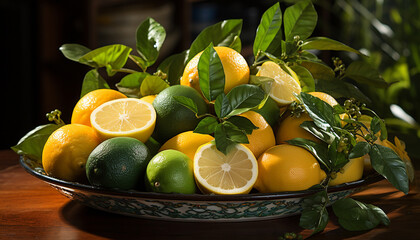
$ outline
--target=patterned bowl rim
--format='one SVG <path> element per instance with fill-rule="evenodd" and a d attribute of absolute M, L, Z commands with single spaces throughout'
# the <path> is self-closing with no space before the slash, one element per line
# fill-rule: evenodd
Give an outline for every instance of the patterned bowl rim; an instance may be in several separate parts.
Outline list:
<path fill-rule="evenodd" d="M 99 194 L 104 194 L 119 197 L 128 197 L 146 199 L 178 200 L 214 202 L 225 201 L 244 201 L 267 200 L 273 200 L 295 198 L 301 198 L 312 194 L 318 191 L 317 189 L 312 189 L 301 191 L 295 191 L 271 193 L 255 193 L 232 195 L 216 195 L 192 194 L 162 193 L 145 192 L 134 190 L 126 190 L 110 189 L 74 182 L 64 181 L 44 174 L 42 167 L 37 170 L 27 164 L 26 159 L 33 162 L 34 160 L 20 155 L 19 163 L 28 173 L 50 184 L 66 188 Z M 357 181 L 342 184 L 334 186 L 328 188 L 328 192 L 331 193 L 360 188 L 384 179 L 380 174 L 373 173 Z"/>

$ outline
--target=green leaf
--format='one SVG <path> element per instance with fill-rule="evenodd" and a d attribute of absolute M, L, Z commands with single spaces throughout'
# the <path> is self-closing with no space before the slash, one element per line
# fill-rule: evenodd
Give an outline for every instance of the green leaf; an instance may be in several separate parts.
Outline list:
<path fill-rule="evenodd" d="M 258 127 L 253 124 L 250 120 L 245 117 L 239 116 L 231 116 L 227 121 L 231 123 L 241 130 L 245 132 L 247 135 L 251 134 L 253 130 L 258 129 Z"/>
<path fill-rule="evenodd" d="M 114 70 L 121 69 L 126 63 L 129 55 L 132 50 L 131 48 L 120 44 L 114 44 L 116 45 L 111 45 L 99 48 L 91 51 L 86 54 L 79 59 L 79 62 L 90 66 L 96 68 L 106 67 L 107 72 L 110 77 L 116 73 Z"/>
<path fill-rule="evenodd" d="M 252 75 L 250 75 L 249 83 L 260 87 L 261 88 L 267 93 L 269 93 L 273 82 L 274 80 L 273 78 L 260 76 Z"/>
<path fill-rule="evenodd" d="M 228 47 L 233 49 L 239 53 L 241 52 L 242 48 L 242 44 L 241 40 L 239 36 L 235 36 L 233 41 L 232 42 Z"/>
<path fill-rule="evenodd" d="M 178 85 L 183 74 L 183 72 L 187 62 L 188 51 L 186 50 L 181 53 L 175 54 L 167 58 L 159 65 L 158 70 L 160 70 L 167 74 L 168 79 L 167 79 L 170 84 L 173 85 Z"/>
<path fill-rule="evenodd" d="M 247 136 L 245 131 L 242 130 L 232 123 L 228 121 L 224 121 L 222 124 L 224 127 L 225 132 L 226 130 L 226 135 L 229 140 L 235 143 L 245 143 L 245 144 L 249 143 Z"/>
<path fill-rule="evenodd" d="M 338 137 L 336 133 L 333 131 L 327 131 L 320 129 L 322 128 L 317 127 L 313 121 L 305 121 L 299 126 L 309 132 L 316 137 L 321 140 L 329 144 L 336 138 Z"/>
<path fill-rule="evenodd" d="M 330 170 L 332 164 L 329 158 L 328 153 L 328 149 L 325 145 L 317 143 L 313 141 L 307 139 L 299 138 L 295 138 L 293 139 L 285 141 L 289 144 L 302 147 L 309 151 L 310 152 L 317 158 L 319 162 L 325 166 L 328 170 Z"/>
<path fill-rule="evenodd" d="M 214 135 L 216 147 L 219 151 L 226 155 L 228 151 L 229 148 L 235 144 L 233 141 L 228 138 L 227 132 L 224 125 L 221 123 L 217 125 L 216 124 Z"/>
<path fill-rule="evenodd" d="M 204 97 L 210 102 L 216 99 L 218 95 L 224 92 L 225 81 L 225 77 L 222 63 L 219 57 L 212 44 L 210 44 L 203 52 L 200 57 L 197 67 L 199 76 L 199 85 Z"/>
<path fill-rule="evenodd" d="M 299 79 L 302 89 L 302 91 L 307 92 L 311 92 L 315 91 L 315 82 L 313 77 L 309 70 L 308 70 L 304 67 L 296 65 L 294 66 L 289 67 L 298 75 Z"/>
<path fill-rule="evenodd" d="M 239 114 L 247 111 L 258 106 L 265 98 L 265 93 L 262 89 L 257 86 L 250 84 L 243 84 L 233 88 L 230 92 L 226 95 L 229 100 L 232 110 L 227 116 L 231 116 Z"/>
<path fill-rule="evenodd" d="M 182 105 L 186 107 L 192 111 L 196 114 L 198 114 L 198 108 L 196 104 L 191 98 L 183 96 L 173 96 L 174 99 Z"/>
<path fill-rule="evenodd" d="M 315 37 L 304 40 L 302 47 L 302 49 L 307 50 L 315 49 L 316 50 L 325 50 L 344 51 L 353 52 L 362 55 L 362 53 L 342 43 L 332 39 L 325 37 Z"/>
<path fill-rule="evenodd" d="M 117 89 L 121 92 L 125 94 L 126 96 L 131 97 L 139 98 L 142 96 L 140 92 L 140 88 L 141 84 L 146 77 L 150 76 L 150 74 L 145 72 L 137 72 L 135 73 L 129 74 L 123 77 L 120 82 L 116 84 Z"/>
<path fill-rule="evenodd" d="M 328 146 L 328 152 L 329 160 L 330 158 L 332 164 L 330 165 L 332 166 L 331 171 L 336 172 L 338 171 L 346 165 L 349 161 L 349 160 L 344 152 L 345 151 L 338 151 L 338 147 L 340 142 L 340 138 L 335 138 L 332 143 Z"/>
<path fill-rule="evenodd" d="M 369 204 L 365 204 L 350 198 L 345 198 L 337 201 L 332 205 L 333 210 L 338 219 L 339 224 L 345 229 L 349 231 L 363 231 L 373 229 L 381 223 L 388 226 L 390 222 L 386 214 L 379 208 L 373 205 Z"/>
<path fill-rule="evenodd" d="M 166 32 L 164 28 L 157 22 L 152 18 L 148 18 L 142 22 L 138 27 L 136 33 L 136 49 L 139 54 L 142 61 L 141 64 L 144 71 L 148 67 L 152 65 L 157 60 L 159 53 L 161 47 L 164 41 L 166 36 Z"/>
<path fill-rule="evenodd" d="M 393 150 L 387 147 L 378 144 L 374 144 L 371 148 L 369 153 L 372 165 L 372 166 L 377 172 L 383 176 L 395 187 L 406 194 L 408 194 L 409 188 L 408 182 L 408 178 L 404 162 L 400 158 Z"/>
<path fill-rule="evenodd" d="M 256 35 L 253 46 L 253 53 L 256 58 L 262 50 L 262 52 L 267 50 L 280 31 L 282 23 L 282 14 L 281 9 L 279 3 L 274 4 L 274 5 L 264 12 L 259 25 L 256 32 Z"/>
<path fill-rule="evenodd" d="M 355 81 L 360 83 L 369 85 L 370 86 L 383 88 L 388 87 L 388 84 L 382 77 L 379 73 L 377 69 L 373 68 L 369 63 L 362 61 L 354 61 L 347 67 L 345 71 L 344 76 L 349 78 Z"/>
<path fill-rule="evenodd" d="M 295 36 L 300 36 L 300 40 L 305 40 L 311 35 L 314 30 L 316 26 L 318 17 L 315 9 L 311 1 L 305 0 L 306 1 L 301 1 L 289 7 L 285 10 L 284 17 L 284 27 L 285 37 L 286 41 L 293 41 Z"/>
<path fill-rule="evenodd" d="M 303 211 L 300 218 L 299 226 L 303 228 L 313 230 L 311 235 L 315 234 L 324 230 L 328 222 L 329 218 L 328 212 L 326 208 L 327 203 L 329 202 L 327 193 L 326 189 L 311 196 L 307 197 L 303 200 Z"/>
<path fill-rule="evenodd" d="M 307 111 L 310 117 L 313 119 L 316 126 L 325 131 L 332 131 L 333 127 L 340 127 L 341 123 L 338 117 L 334 115 L 334 109 L 327 103 L 318 98 L 306 93 L 301 92 L 300 96 Z"/>
<path fill-rule="evenodd" d="M 147 76 L 142 82 L 140 88 L 140 92 L 142 96 L 153 95 L 160 93 L 163 90 L 168 87 L 169 87 L 169 84 L 159 77 L 157 76 L 149 75 L 151 76 Z"/>
<path fill-rule="evenodd" d="M 242 19 L 231 19 L 219 22 L 206 28 L 202 31 L 200 33 L 191 45 L 186 62 L 187 62 L 200 52 L 209 46 L 210 42 L 215 46 L 237 47 L 238 43 L 237 42 L 241 32 L 242 26 Z M 242 49 L 234 49 L 239 52 Z"/>
<path fill-rule="evenodd" d="M 224 93 L 221 93 L 216 99 L 215 104 L 214 106 L 216 115 L 220 118 L 223 118 L 227 116 L 232 110 L 232 108 L 229 100 Z"/>
<path fill-rule="evenodd" d="M 300 62 L 300 65 L 305 68 L 311 73 L 313 78 L 315 79 L 326 80 L 333 80 L 335 79 L 335 75 L 334 70 L 322 62 L 318 61 L 308 60 L 304 60 Z"/>
<path fill-rule="evenodd" d="M 18 154 L 26 156 L 41 163 L 42 157 L 42 151 L 45 144 L 49 136 L 56 130 L 62 126 L 55 124 L 48 124 L 42 125 L 37 127 L 29 132 L 23 137 L 19 141 L 16 146 L 10 148 Z"/>
<path fill-rule="evenodd" d="M 374 116 L 371 121 L 370 128 L 372 130 L 373 134 L 374 134 L 378 133 L 381 129 L 381 121 L 383 121 L 379 118 L 375 116 Z"/>
<path fill-rule="evenodd" d="M 70 59 L 70 60 L 78 62 L 80 58 L 92 50 L 82 45 L 78 44 L 63 44 L 59 49 L 63 54 L 66 58 Z"/>
<path fill-rule="evenodd" d="M 81 93 L 80 98 L 91 91 L 98 89 L 110 89 L 109 85 L 108 84 L 102 77 L 97 70 L 98 69 L 93 69 L 86 73 L 86 74 L 83 81 Z"/>
<path fill-rule="evenodd" d="M 216 131 L 216 127 L 218 124 L 218 122 L 216 118 L 214 117 L 206 117 L 200 121 L 197 126 L 194 130 L 195 133 L 208 134 L 212 134 Z"/>
<path fill-rule="evenodd" d="M 371 101 L 368 97 L 361 92 L 355 85 L 343 81 L 337 80 L 333 81 L 329 81 L 319 80 L 321 81 L 317 81 L 315 87 L 316 91 L 324 92 L 329 94 L 335 98 L 337 99 L 340 98 L 354 98 L 359 101 L 363 103 L 370 103 Z"/>
<path fill-rule="evenodd" d="M 371 146 L 370 145 L 368 142 L 360 141 L 361 142 L 357 142 L 355 146 L 353 148 L 349 154 L 349 159 L 358 158 L 363 156 L 369 153 L 370 151 Z"/>

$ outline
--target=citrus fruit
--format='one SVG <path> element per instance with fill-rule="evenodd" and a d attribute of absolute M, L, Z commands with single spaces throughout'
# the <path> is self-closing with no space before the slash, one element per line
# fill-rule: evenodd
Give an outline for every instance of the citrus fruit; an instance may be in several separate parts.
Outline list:
<path fill-rule="evenodd" d="M 139 99 L 145 101 L 151 104 L 152 104 L 154 100 L 156 97 L 156 95 L 149 95 L 145 96 Z"/>
<path fill-rule="evenodd" d="M 308 151 L 303 148 L 297 146 L 285 144 L 281 144 L 273 147 L 264 152 L 258 159 L 258 178 L 254 187 L 259 191 L 263 193 L 268 193 L 286 191 L 295 191 L 306 190 L 312 186 L 320 183 L 326 176 L 325 172 L 321 169 L 319 164 L 313 155 Z"/>
<path fill-rule="evenodd" d="M 338 185 L 344 183 L 356 181 L 362 178 L 364 167 L 364 160 L 363 156 L 358 158 L 350 159 L 348 163 L 344 166 L 340 172 L 337 172 L 337 174 L 335 178 L 331 179 L 330 183 L 329 181 L 329 186 L 333 186 Z"/>
<path fill-rule="evenodd" d="M 239 53 L 232 49 L 227 47 L 216 46 L 214 48 L 218 55 L 220 59 L 223 66 L 225 77 L 225 85 L 224 89 L 225 95 L 234 87 L 239 85 L 248 83 L 249 79 L 249 73 L 250 71 L 247 63 L 243 56 Z M 180 82 L 181 85 L 189 86 L 194 88 L 201 94 L 201 90 L 199 84 L 199 78 L 197 66 L 202 52 L 200 52 L 189 61 L 184 70 L 184 72 Z"/>
<path fill-rule="evenodd" d="M 288 105 L 297 99 L 294 94 L 300 94 L 301 90 L 301 87 L 298 80 L 297 76 L 293 77 L 279 66 L 277 63 L 271 61 L 267 61 L 262 64 L 260 69 L 256 75 L 259 76 L 268 77 L 274 79 L 271 86 L 269 93 L 270 97 L 280 106 Z M 289 72 L 293 73 L 293 71 L 289 68 Z"/>
<path fill-rule="evenodd" d="M 208 108 L 206 103 L 199 93 L 190 87 L 181 85 L 173 85 L 173 86 L 166 88 L 157 95 L 153 103 L 153 107 L 155 108 L 157 116 L 155 132 L 153 136 L 158 141 L 162 143 L 165 142 L 176 135 L 183 132 L 194 130 L 200 120 L 197 117 L 195 113 L 177 101 L 173 96 L 180 96 L 187 97 L 193 100 L 197 106 L 198 111 L 198 115 L 206 113 Z"/>
<path fill-rule="evenodd" d="M 276 143 L 278 144 L 287 143 L 285 142 L 294 138 L 302 138 L 310 140 L 317 142 L 320 142 L 320 140 L 310 133 L 301 127 L 299 126 L 305 121 L 313 121 L 307 112 L 303 112 L 299 114 L 286 114 L 279 124 L 276 133 Z M 319 92 L 310 92 L 309 94 L 319 98 L 327 103 L 332 106 L 338 104 L 336 100 L 331 96 L 325 93 Z"/>
<path fill-rule="evenodd" d="M 151 157 L 149 151 L 144 143 L 134 138 L 128 137 L 116 137 L 104 141 L 95 148 L 90 154 L 86 164 L 86 175 L 91 185 L 96 186 L 126 190 L 133 189 L 141 189 L 143 185 L 143 181 L 147 165 Z"/>
<path fill-rule="evenodd" d="M 249 111 L 239 115 L 245 117 L 251 121 L 259 129 L 254 129 L 251 134 L 247 135 L 249 143 L 244 145 L 250 149 L 256 158 L 257 158 L 266 150 L 276 144 L 274 133 L 272 129 L 263 116 L 256 112 L 253 111 Z"/>
<path fill-rule="evenodd" d="M 222 194 L 226 195 L 235 194 L 245 194 L 250 192 L 257 178 L 258 172 L 258 168 L 256 159 L 253 154 L 248 148 L 241 144 L 234 145 L 225 155 L 217 149 L 215 144 L 211 143 L 208 143 L 203 145 L 198 149 L 194 158 L 194 176 L 200 190 L 204 193 Z"/>
<path fill-rule="evenodd" d="M 91 120 L 92 126 L 95 130 L 100 138 L 104 140 L 114 137 L 120 137 L 122 136 L 135 138 L 143 142 L 147 141 L 151 135 L 154 129 L 156 120 L 156 112 L 151 104 L 141 100 L 133 98 L 123 98 L 109 101 L 101 105 L 94 110 L 91 115 Z"/>
<path fill-rule="evenodd" d="M 100 89 L 89 92 L 81 98 L 79 100 L 75 106 L 72 114 L 71 123 L 77 123 L 86 125 L 91 126 L 90 116 L 94 109 L 95 109 L 102 104 L 111 100 L 123 98 L 127 98 L 125 95 L 118 91 L 110 89 Z"/>
<path fill-rule="evenodd" d="M 156 155 L 158 152 L 161 146 L 161 144 L 152 137 L 150 137 L 145 143 L 145 144 L 149 150 L 152 156 Z"/>
<path fill-rule="evenodd" d="M 254 110 L 252 110 L 262 115 L 267 122 L 271 127 L 273 129 L 276 127 L 280 117 L 280 109 L 277 105 L 275 101 L 270 97 L 268 97 L 266 102 L 265 103 L 261 108 Z"/>
<path fill-rule="evenodd" d="M 44 146 L 42 154 L 42 164 L 45 171 L 49 176 L 68 181 L 77 181 L 82 182 L 86 181 L 85 166 L 90 152 L 101 142 L 92 128 L 85 125 L 77 124 L 69 124 L 61 127 L 52 133 L 47 140 Z"/>
<path fill-rule="evenodd" d="M 213 140 L 215 138 L 210 135 L 206 134 L 195 133 L 192 131 L 188 131 L 179 134 L 173 137 L 163 144 L 159 150 L 159 152 L 164 150 L 171 149 L 177 150 L 187 155 L 191 160 L 192 161 L 197 150 L 200 146 Z"/>
<path fill-rule="evenodd" d="M 196 192 L 196 187 L 194 179 L 192 161 L 183 153 L 177 150 L 169 149 L 158 153 L 152 158 L 147 166 L 145 180 L 146 190 L 161 193 L 175 193 L 192 194 Z"/>

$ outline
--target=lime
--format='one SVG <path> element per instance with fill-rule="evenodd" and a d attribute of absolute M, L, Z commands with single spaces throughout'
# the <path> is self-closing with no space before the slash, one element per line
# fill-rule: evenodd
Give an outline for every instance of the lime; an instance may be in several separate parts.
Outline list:
<path fill-rule="evenodd" d="M 151 156 L 148 149 L 145 144 L 135 138 L 127 137 L 116 137 L 107 140 L 98 145 L 91 153 L 88 158 L 86 165 L 86 175 L 91 185 L 109 188 L 113 188 L 125 190 L 132 189 L 141 189 L 143 186 L 143 179 L 146 168 Z"/>
<path fill-rule="evenodd" d="M 196 192 L 196 187 L 194 177 L 192 160 L 189 159 L 188 156 L 181 152 L 176 150 L 168 149 L 170 150 L 165 150 L 159 153 L 152 158 L 147 166 L 145 180 L 146 190 L 161 193 L 175 193 L 192 194 Z"/>
<path fill-rule="evenodd" d="M 177 101 L 173 96 L 181 96 L 190 98 L 197 104 L 198 116 L 207 112 L 207 104 L 198 92 L 194 88 L 180 85 L 175 85 L 165 89 L 157 95 L 153 103 L 153 107 L 155 108 L 157 117 L 156 122 L 155 131 L 152 136 L 159 142 L 163 143 L 178 134 L 187 131 L 194 130 L 200 120 L 196 117 L 195 113 Z"/>

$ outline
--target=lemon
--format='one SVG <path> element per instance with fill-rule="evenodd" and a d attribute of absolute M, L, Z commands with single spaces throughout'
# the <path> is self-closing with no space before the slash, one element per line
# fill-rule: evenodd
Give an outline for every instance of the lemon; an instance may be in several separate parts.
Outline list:
<path fill-rule="evenodd" d="M 50 135 L 44 146 L 42 154 L 42 164 L 45 171 L 48 175 L 62 180 L 84 182 L 86 181 L 85 165 L 89 155 L 94 148 L 101 142 L 92 128 L 88 126 L 79 124 L 69 124 L 59 128 Z"/>
<path fill-rule="evenodd" d="M 301 91 L 301 87 L 298 79 L 295 73 L 292 75 L 296 76 L 294 78 L 285 71 L 276 63 L 271 61 L 268 61 L 263 63 L 260 69 L 256 75 L 259 76 L 268 77 L 274 79 L 269 92 L 270 97 L 280 106 L 288 105 L 289 104 L 296 100 L 295 94 L 298 95 Z M 290 69 L 289 72 L 294 73 Z"/>
<path fill-rule="evenodd" d="M 91 113 L 100 105 L 111 100 L 123 98 L 127 98 L 125 95 L 118 91 L 110 89 L 99 89 L 90 92 L 86 94 L 81 98 L 79 100 L 75 106 L 72 114 L 71 123 L 76 123 L 91 126 L 90 117 Z"/>
<path fill-rule="evenodd" d="M 192 161 L 197 150 L 200 146 L 213 140 L 215 138 L 210 135 L 206 134 L 195 133 L 192 131 L 188 131 L 179 134 L 170 139 L 162 145 L 160 149 L 159 148 L 159 152 L 170 149 L 178 150 L 178 151 L 182 152 L 188 156 L 191 160 Z"/>
<path fill-rule="evenodd" d="M 233 146 L 226 155 L 219 151 L 213 143 L 208 143 L 201 146 L 197 151 L 194 158 L 194 176 L 200 190 L 204 193 L 222 194 L 226 195 L 237 194 L 245 194 L 250 192 L 257 178 L 258 172 L 257 162 L 251 150 L 240 144 Z"/>
<path fill-rule="evenodd" d="M 123 136 L 136 138 L 142 142 L 146 142 L 149 138 L 154 130 L 156 119 L 156 112 L 151 104 L 141 100 L 132 98 L 123 98 L 109 101 L 101 105 L 94 110 L 91 115 L 91 122 L 93 127 L 102 140 L 108 139 L 114 137 L 119 137 Z"/>
<path fill-rule="evenodd" d="M 281 144 L 273 147 L 264 152 L 258 159 L 258 178 L 254 187 L 259 191 L 263 193 L 267 193 L 287 191 L 295 191 L 306 190 L 312 186 L 320 183 L 326 176 L 325 172 L 321 169 L 319 164 L 313 155 L 308 151 L 303 148 L 297 146 L 285 144 Z"/>
<path fill-rule="evenodd" d="M 145 96 L 139 99 L 145 101 L 151 104 L 152 104 L 157 95 L 149 95 Z"/>
<path fill-rule="evenodd" d="M 147 166 L 146 173 L 144 181 L 145 181 L 146 190 L 161 193 L 173 193 L 192 194 L 196 192 L 196 187 L 194 179 L 192 161 L 188 157 L 188 156 L 181 152 L 176 150 L 169 149 L 158 153 L 151 159 Z"/>
<path fill-rule="evenodd" d="M 342 171 L 338 172 L 337 173 L 336 177 L 332 179 L 329 183 L 330 186 L 333 186 L 338 185 L 344 183 L 356 181 L 362 178 L 364 167 L 364 160 L 363 156 L 358 158 L 350 159 L 348 163 L 342 168 Z"/>
<path fill-rule="evenodd" d="M 143 181 L 147 165 L 151 157 L 148 149 L 145 144 L 134 138 L 126 137 L 116 137 L 104 141 L 95 148 L 89 155 L 86 165 L 86 175 L 91 185 L 109 188 L 126 190 L 133 189 L 143 189 Z"/>
<path fill-rule="evenodd" d="M 250 70 L 246 61 L 242 55 L 234 50 L 228 47 L 216 46 L 214 48 L 218 55 L 222 63 L 225 76 L 225 84 L 224 91 L 226 95 L 233 87 L 240 85 L 248 83 Z M 197 66 L 202 52 L 200 52 L 189 61 L 184 70 L 184 72 L 180 82 L 181 85 L 189 86 L 194 88 L 201 94 L 201 90 L 199 84 L 199 79 Z"/>

